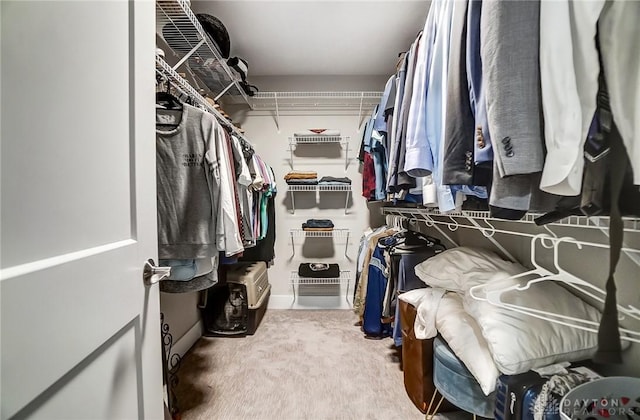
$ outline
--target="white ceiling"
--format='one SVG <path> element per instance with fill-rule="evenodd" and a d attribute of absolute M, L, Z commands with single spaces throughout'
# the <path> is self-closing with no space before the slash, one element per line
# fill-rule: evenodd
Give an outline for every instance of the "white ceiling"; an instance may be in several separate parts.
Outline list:
<path fill-rule="evenodd" d="M 192 1 L 192 9 L 197 13 L 208 13 L 221 20 L 229 33 L 231 44 L 231 56 L 243 57 L 249 64 L 249 75 L 254 76 L 315 75 L 389 75 L 394 72 L 398 54 L 408 48 L 419 31 L 423 28 L 430 2 L 426 0 L 360 1 L 252 1 L 237 0 L 233 1 Z"/>

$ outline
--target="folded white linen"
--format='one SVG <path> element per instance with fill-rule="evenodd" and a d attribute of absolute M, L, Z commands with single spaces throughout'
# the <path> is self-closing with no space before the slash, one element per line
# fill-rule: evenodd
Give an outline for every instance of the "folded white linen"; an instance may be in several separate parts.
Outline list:
<path fill-rule="evenodd" d="M 426 292 L 424 296 L 421 300 L 417 310 L 416 318 L 414 324 L 414 333 L 417 339 L 427 339 L 435 337 L 438 333 L 436 326 L 436 318 L 439 304 L 446 290 L 438 288 L 425 288 Z"/>

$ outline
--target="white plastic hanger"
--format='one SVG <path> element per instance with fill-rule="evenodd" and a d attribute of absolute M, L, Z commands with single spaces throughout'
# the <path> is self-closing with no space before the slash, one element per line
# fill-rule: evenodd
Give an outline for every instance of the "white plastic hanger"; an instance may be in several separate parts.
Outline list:
<path fill-rule="evenodd" d="M 540 277 L 553 275 L 554 273 L 548 270 L 537 263 L 535 256 L 536 242 L 546 238 L 550 238 L 550 236 L 545 234 L 539 234 L 531 237 L 530 254 L 531 263 L 534 267 L 534 269 L 508 277 L 501 281 L 506 281 L 529 276 L 536 275 Z M 492 290 L 486 290 L 488 285 L 482 284 L 474 286 L 469 289 L 469 293 L 475 300 L 488 301 L 494 304 L 502 304 L 500 297 L 501 294 L 509 290 L 515 290 L 520 284 L 513 284 L 505 288 L 491 291 Z M 484 292 L 485 298 L 478 292 Z M 493 301 L 490 301 L 490 296 Z"/>
<path fill-rule="evenodd" d="M 531 262 L 535 269 L 508 277 L 504 279 L 509 285 L 501 288 L 487 289 L 492 285 L 480 285 L 472 287 L 469 292 L 474 299 L 487 301 L 493 305 L 530 316 L 571 327 L 598 333 L 599 322 L 587 320 L 512 304 L 502 301 L 502 295 L 509 291 L 525 291 L 533 284 L 545 281 L 556 281 L 561 282 L 582 293 L 600 302 L 604 302 L 606 292 L 594 285 L 579 278 L 565 270 L 559 265 L 558 250 L 560 243 L 570 241 L 575 243 L 575 239 L 570 237 L 554 238 L 545 234 L 533 236 L 531 243 Z M 554 273 L 539 265 L 535 257 L 535 244 L 538 239 L 546 247 L 544 240 L 553 241 L 554 265 L 558 272 Z M 640 311 L 632 306 L 624 307 L 618 304 L 619 319 L 624 319 L 625 316 L 640 320 Z M 620 327 L 621 339 L 640 343 L 640 332 L 627 329 Z M 509 281 L 532 275 L 539 276 L 529 280 L 525 284 L 515 283 Z M 478 294 L 479 290 L 484 292 L 485 298 Z M 577 244 L 580 249 L 581 245 Z"/>

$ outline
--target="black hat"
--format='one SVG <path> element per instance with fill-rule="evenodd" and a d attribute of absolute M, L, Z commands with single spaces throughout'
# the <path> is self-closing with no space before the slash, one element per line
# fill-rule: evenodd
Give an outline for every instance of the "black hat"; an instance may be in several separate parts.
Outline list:
<path fill-rule="evenodd" d="M 230 40 L 228 32 L 222 22 L 214 16 L 207 14 L 197 14 L 196 16 L 205 31 L 211 40 L 215 43 L 223 58 L 229 58 L 230 52 Z"/>

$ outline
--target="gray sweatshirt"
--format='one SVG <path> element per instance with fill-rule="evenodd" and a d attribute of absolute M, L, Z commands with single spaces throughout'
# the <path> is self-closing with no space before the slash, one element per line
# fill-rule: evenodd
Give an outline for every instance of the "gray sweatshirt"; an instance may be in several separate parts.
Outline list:
<path fill-rule="evenodd" d="M 207 258 L 217 254 L 216 237 L 217 212 L 220 187 L 218 156 L 216 149 L 218 131 L 215 117 L 190 105 L 184 104 L 182 113 L 160 109 L 156 111 L 157 123 L 165 123 L 174 121 L 179 124 L 176 128 L 157 126 L 156 133 L 158 236 L 159 259 L 168 259 Z"/>

